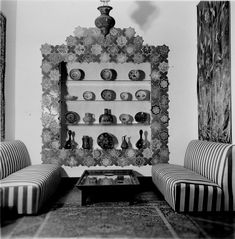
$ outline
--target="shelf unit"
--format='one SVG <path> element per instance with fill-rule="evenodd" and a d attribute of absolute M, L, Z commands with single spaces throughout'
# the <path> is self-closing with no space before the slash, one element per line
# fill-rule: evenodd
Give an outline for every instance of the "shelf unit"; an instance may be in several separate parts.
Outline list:
<path fill-rule="evenodd" d="M 113 65 L 109 67 L 105 64 L 93 63 L 89 65 L 81 63 L 79 64 L 67 64 L 67 77 L 63 87 L 66 88 L 64 96 L 68 95 L 77 97 L 77 100 L 71 100 L 64 97 L 61 100 L 61 104 L 63 104 L 66 111 L 76 112 L 79 116 L 80 119 L 78 123 L 74 124 L 69 123 L 64 120 L 61 121 L 61 128 L 69 129 L 75 132 L 75 139 L 79 146 L 82 147 L 82 136 L 87 135 L 91 136 L 95 144 L 94 147 L 100 147 L 96 145 L 96 140 L 100 133 L 107 132 L 113 134 L 118 138 L 119 149 L 122 142 L 122 138 L 125 134 L 130 137 L 134 146 L 139 138 L 139 130 L 141 129 L 147 133 L 149 142 L 151 139 L 150 118 L 151 112 L 151 104 L 150 97 L 146 100 L 136 100 L 135 93 L 139 90 L 147 90 L 151 93 L 151 84 L 150 75 L 151 69 L 149 64 L 138 64 L 138 68 L 145 70 L 146 78 L 140 81 L 133 81 L 128 78 L 128 73 L 131 69 L 135 69 L 137 66 L 133 63 Z M 99 118 L 104 112 L 105 107 L 111 110 L 116 119 L 116 124 L 99 124 Z M 117 79 L 112 81 L 106 81 L 100 78 L 100 71 L 105 68 L 114 68 L 117 72 Z M 69 77 L 69 71 L 75 68 L 82 69 L 85 73 L 84 79 L 79 81 L 73 80 Z M 148 123 L 137 123 L 134 119 L 136 112 L 145 112 L 149 114 Z M 106 89 L 114 90 L 116 94 L 116 99 L 109 101 L 102 99 L 101 92 Z M 132 116 L 133 120 L 132 124 L 122 124 L 119 118 L 120 114 L 128 114 Z M 87 124 L 82 121 L 86 113 L 91 113 L 95 115 L 95 121 L 91 124 Z M 85 100 L 82 94 L 86 91 L 91 91 L 95 93 L 95 100 Z M 132 100 L 122 100 L 119 95 L 123 92 L 130 92 L 132 95 Z"/>

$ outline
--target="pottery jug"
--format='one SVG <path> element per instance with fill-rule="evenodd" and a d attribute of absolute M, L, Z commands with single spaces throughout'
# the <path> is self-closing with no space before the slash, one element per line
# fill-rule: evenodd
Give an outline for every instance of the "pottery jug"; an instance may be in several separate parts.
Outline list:
<path fill-rule="evenodd" d="M 95 120 L 95 115 L 91 113 L 85 113 L 85 118 L 84 116 L 83 120 L 85 123 L 86 124 L 92 124 Z"/>
<path fill-rule="evenodd" d="M 99 122 L 100 124 L 109 125 L 114 123 L 113 117 L 111 113 L 111 110 L 109 109 L 104 109 L 104 114 L 102 114 L 99 118 Z"/>
<path fill-rule="evenodd" d="M 90 137 L 88 136 L 83 136 L 82 139 L 82 145 L 83 149 L 90 149 L 91 148 L 90 141 Z"/>

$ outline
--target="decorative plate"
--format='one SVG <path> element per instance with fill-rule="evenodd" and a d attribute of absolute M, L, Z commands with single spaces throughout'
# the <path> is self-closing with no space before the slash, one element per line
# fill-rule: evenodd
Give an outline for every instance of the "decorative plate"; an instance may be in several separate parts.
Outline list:
<path fill-rule="evenodd" d="M 137 91 L 136 90 L 135 96 L 137 100 L 141 101 L 145 101 L 150 99 L 150 91 L 141 89 Z"/>
<path fill-rule="evenodd" d="M 138 112 L 135 116 L 135 118 L 136 122 L 141 123 L 147 123 L 149 118 L 149 117 L 148 113 L 144 112 Z"/>
<path fill-rule="evenodd" d="M 68 123 L 73 124 L 79 123 L 78 122 L 80 118 L 79 116 L 76 112 L 70 111 L 69 111 L 65 114 L 65 118 Z"/>
<path fill-rule="evenodd" d="M 116 99 L 116 95 L 115 91 L 107 89 L 106 89 L 102 91 L 101 94 L 102 99 L 104 99 L 106 101 L 112 101 Z"/>
<path fill-rule="evenodd" d="M 126 101 L 131 101 L 132 99 L 132 94 L 129 92 L 122 92 L 120 95 L 121 100 Z"/>
<path fill-rule="evenodd" d="M 72 69 L 69 74 L 71 79 L 74 80 L 78 81 L 76 80 L 82 80 L 84 77 L 84 72 L 80 69 Z"/>
<path fill-rule="evenodd" d="M 100 134 L 97 139 L 97 144 L 103 149 L 112 149 L 114 147 L 114 143 L 113 136 L 110 134 L 106 132 L 101 134 Z"/>
<path fill-rule="evenodd" d="M 95 100 L 95 93 L 91 91 L 85 91 L 83 94 L 84 101 L 85 100 L 90 101 Z"/>
<path fill-rule="evenodd" d="M 135 69 L 131 70 L 128 74 L 129 79 L 133 81 L 140 81 L 144 79 L 145 78 L 145 74 L 144 71 L 140 70 L 136 70 Z"/>
<path fill-rule="evenodd" d="M 103 80 L 110 81 L 115 80 L 117 76 L 117 72 L 113 69 L 103 69 L 100 74 L 100 75 Z"/>

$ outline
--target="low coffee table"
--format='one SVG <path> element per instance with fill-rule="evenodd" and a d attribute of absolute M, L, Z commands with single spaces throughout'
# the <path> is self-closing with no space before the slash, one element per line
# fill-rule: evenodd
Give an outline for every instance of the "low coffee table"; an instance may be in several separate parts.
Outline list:
<path fill-rule="evenodd" d="M 108 196 L 115 195 L 122 196 L 127 196 L 130 204 L 132 204 L 136 193 L 139 188 L 140 184 L 138 179 L 136 175 L 133 170 L 85 170 L 84 172 L 78 181 L 76 187 L 81 190 L 81 205 L 85 205 L 88 194 L 92 195 L 99 196 L 101 195 L 108 198 Z"/>

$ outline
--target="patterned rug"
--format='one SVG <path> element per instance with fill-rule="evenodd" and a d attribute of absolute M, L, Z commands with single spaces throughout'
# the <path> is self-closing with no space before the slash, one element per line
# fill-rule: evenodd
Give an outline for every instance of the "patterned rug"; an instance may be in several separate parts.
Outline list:
<path fill-rule="evenodd" d="M 208 238 L 206 234 L 194 221 L 187 216 L 175 213 L 165 201 L 159 201 L 157 202 L 140 203 L 130 206 L 126 203 L 115 203 L 105 204 L 100 203 L 83 207 L 79 207 L 75 204 L 63 204 L 54 208 L 48 212 L 36 217 L 32 216 L 23 217 L 19 219 L 16 225 L 6 237 L 9 238 L 18 238 L 22 237 L 33 238 L 82 238 L 86 237 L 91 238 L 188 238 Z"/>

